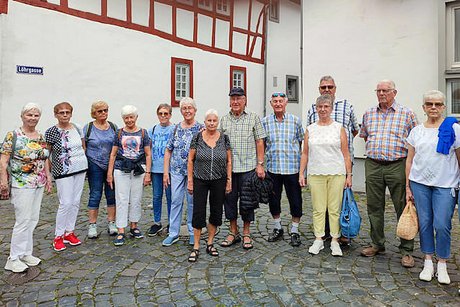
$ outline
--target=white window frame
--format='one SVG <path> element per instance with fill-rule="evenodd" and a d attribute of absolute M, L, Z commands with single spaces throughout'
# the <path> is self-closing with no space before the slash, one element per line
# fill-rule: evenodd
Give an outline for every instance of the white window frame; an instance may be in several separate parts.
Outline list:
<path fill-rule="evenodd" d="M 207 11 L 212 11 L 213 9 L 213 0 L 198 0 L 198 7 L 202 9 L 209 10 Z M 208 4 L 205 3 L 207 2 Z"/>
<path fill-rule="evenodd" d="M 175 101 L 179 101 L 183 98 L 191 96 L 190 95 L 190 65 L 182 63 L 176 63 L 175 66 Z M 178 73 L 178 69 L 180 70 Z M 179 90 L 179 94 L 178 96 L 178 92 Z"/>
<path fill-rule="evenodd" d="M 452 112 L 453 103 L 453 99 L 452 93 L 453 95 L 452 85 L 455 81 L 456 82 L 460 83 L 460 78 L 450 78 L 446 79 L 446 103 L 447 107 L 446 110 L 448 115 L 451 116 L 460 117 L 460 113 L 456 113 Z"/>
<path fill-rule="evenodd" d="M 245 73 L 244 71 L 235 69 L 232 73 L 232 87 L 239 87 L 245 90 Z"/>
<path fill-rule="evenodd" d="M 290 75 L 286 75 L 286 93 L 288 100 L 288 102 L 293 103 L 298 103 L 299 101 L 299 77 L 297 76 Z M 295 86 L 295 93 L 290 93 L 289 88 L 289 80 L 294 80 L 296 85 Z"/>
<path fill-rule="evenodd" d="M 446 68 L 449 70 L 460 70 L 460 58 L 456 63 L 455 58 L 455 10 L 460 10 L 460 2 L 455 2 L 455 4 L 449 5 L 447 6 L 446 19 Z M 458 33 L 459 39 L 460 41 L 460 33 Z"/>
<path fill-rule="evenodd" d="M 230 4 L 231 6 L 230 0 L 213 0 L 216 1 L 216 13 L 223 15 L 229 16 L 230 14 Z"/>

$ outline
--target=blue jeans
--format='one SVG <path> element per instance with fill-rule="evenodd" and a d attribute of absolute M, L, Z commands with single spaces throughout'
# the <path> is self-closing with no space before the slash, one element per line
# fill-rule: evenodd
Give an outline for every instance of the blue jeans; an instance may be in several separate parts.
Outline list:
<path fill-rule="evenodd" d="M 187 190 L 187 176 L 176 174 L 170 174 L 171 188 L 171 192 L 172 198 L 169 222 L 169 237 L 176 237 L 179 235 L 182 217 L 182 211 L 183 207 L 184 197 L 186 197 L 187 203 L 187 223 L 189 234 L 193 235 L 192 219 L 193 209 L 193 195 L 189 194 Z"/>
<path fill-rule="evenodd" d="M 107 170 L 103 169 L 96 164 L 92 162 L 88 159 L 88 169 L 87 174 L 89 186 L 89 195 L 88 208 L 91 210 L 95 210 L 99 209 L 99 205 L 102 198 L 103 189 L 104 190 L 108 208 L 115 206 L 115 194 L 114 189 L 111 189 L 106 180 L 107 178 Z"/>
<path fill-rule="evenodd" d="M 163 191 L 165 191 L 167 202 L 168 221 L 169 219 L 171 207 L 171 186 L 168 186 L 168 188 L 164 189 L 163 184 L 163 173 L 152 173 L 152 180 L 153 198 L 152 202 L 153 206 L 153 215 L 155 223 L 160 223 L 161 221 L 162 209 L 162 205 Z"/>
<path fill-rule="evenodd" d="M 431 255 L 435 253 L 439 258 L 446 259 L 450 258 L 452 219 L 455 206 L 455 192 L 453 188 L 444 188 L 428 186 L 410 181 L 410 187 L 414 197 L 419 223 L 419 230 L 421 251 L 425 254 Z M 436 234 L 436 243 L 435 245 L 434 231 Z"/>

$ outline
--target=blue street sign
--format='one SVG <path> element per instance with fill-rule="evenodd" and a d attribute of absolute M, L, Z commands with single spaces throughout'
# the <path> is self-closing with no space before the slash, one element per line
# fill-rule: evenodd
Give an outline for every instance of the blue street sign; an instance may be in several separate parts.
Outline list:
<path fill-rule="evenodd" d="M 17 73 L 20 74 L 26 74 L 39 75 L 43 75 L 43 67 L 34 67 L 30 66 L 16 65 Z"/>

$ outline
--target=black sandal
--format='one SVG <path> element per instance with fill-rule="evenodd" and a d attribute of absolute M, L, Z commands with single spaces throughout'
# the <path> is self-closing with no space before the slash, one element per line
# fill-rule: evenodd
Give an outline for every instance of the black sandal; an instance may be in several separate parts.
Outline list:
<path fill-rule="evenodd" d="M 229 232 L 227 235 L 227 237 L 232 237 L 232 240 L 227 239 L 227 238 L 223 240 L 220 244 L 220 246 L 225 247 L 229 247 L 237 243 L 241 242 L 241 236 L 238 234 L 234 234 L 236 233 Z"/>
<path fill-rule="evenodd" d="M 198 258 L 199 254 L 199 250 L 197 249 L 193 249 L 190 254 L 188 258 L 188 261 L 191 262 L 196 262 Z"/>
<path fill-rule="evenodd" d="M 213 245 L 214 244 L 207 244 L 206 250 L 207 254 L 208 254 L 214 257 L 218 257 L 219 256 L 219 252 L 218 251 Z"/>
<path fill-rule="evenodd" d="M 253 241 L 251 237 L 249 236 L 251 235 L 243 235 L 242 238 L 243 236 L 243 241 L 242 245 L 243 249 L 248 250 L 253 248 Z M 245 238 L 249 238 L 249 242 L 245 242 L 244 239 Z"/>

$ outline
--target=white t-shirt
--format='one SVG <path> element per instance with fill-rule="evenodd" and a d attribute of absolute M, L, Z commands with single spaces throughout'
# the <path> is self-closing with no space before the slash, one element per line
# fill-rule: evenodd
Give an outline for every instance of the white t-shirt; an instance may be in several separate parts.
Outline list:
<path fill-rule="evenodd" d="M 316 123 L 312 124 L 307 127 L 308 133 L 308 142 L 309 150 L 307 170 L 308 175 L 346 175 L 344 158 L 341 149 L 341 133 L 342 125 L 336 122 L 332 122 L 329 126 L 321 126 Z"/>
<path fill-rule="evenodd" d="M 436 152 L 438 140 L 438 128 L 426 128 L 423 123 L 412 129 L 407 139 L 407 143 L 415 148 L 415 153 L 409 177 L 409 180 L 425 185 L 446 188 L 454 188 L 458 186 L 460 175 L 458 163 L 454 149 L 460 148 L 460 125 L 456 124 L 452 125 L 456 136 L 456 140 L 449 150 L 449 154 L 446 155 Z"/>

